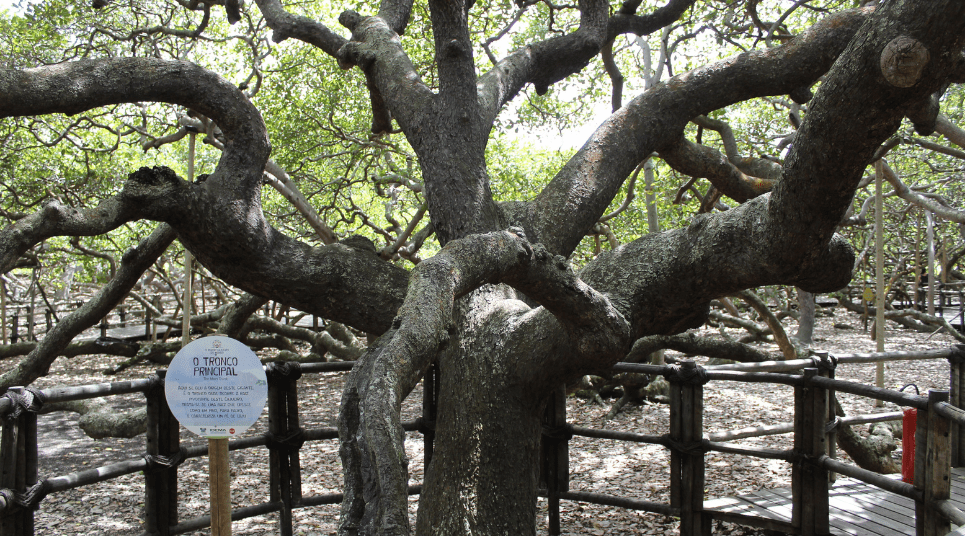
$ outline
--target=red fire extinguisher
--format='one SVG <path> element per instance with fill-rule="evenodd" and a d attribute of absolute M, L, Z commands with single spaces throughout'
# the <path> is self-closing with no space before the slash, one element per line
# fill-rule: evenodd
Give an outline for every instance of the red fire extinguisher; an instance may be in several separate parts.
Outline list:
<path fill-rule="evenodd" d="M 902 431 L 902 459 L 901 468 L 902 480 L 907 483 L 913 483 L 914 477 L 915 453 L 915 436 L 917 424 L 917 409 L 911 408 L 903 410 Z M 900 389 L 900 392 L 909 387 L 914 387 L 917 394 L 920 394 L 916 385 L 912 384 L 908 384 Z"/>

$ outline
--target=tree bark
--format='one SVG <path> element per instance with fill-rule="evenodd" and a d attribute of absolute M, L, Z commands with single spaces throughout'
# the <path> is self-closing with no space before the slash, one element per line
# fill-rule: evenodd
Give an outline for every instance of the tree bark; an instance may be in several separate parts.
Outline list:
<path fill-rule="evenodd" d="M 811 293 L 799 288 L 797 289 L 798 305 L 798 310 L 800 314 L 798 329 L 794 337 L 805 347 L 809 347 L 813 341 L 813 334 L 815 325 L 816 309 L 815 296 Z"/>

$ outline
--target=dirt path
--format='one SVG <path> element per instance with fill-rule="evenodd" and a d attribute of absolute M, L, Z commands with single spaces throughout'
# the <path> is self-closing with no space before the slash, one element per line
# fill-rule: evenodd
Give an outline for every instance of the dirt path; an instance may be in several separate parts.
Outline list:
<path fill-rule="evenodd" d="M 571 490 L 590 491 L 663 502 L 668 501 L 668 454 L 661 447 L 575 437 L 570 444 Z M 136 474 L 47 497 L 36 514 L 37 535 L 88 535 L 97 526 L 96 533 L 111 536 L 142 534 L 144 476 Z M 93 441 L 76 428 L 77 415 L 59 413 L 40 416 L 40 477 L 59 476 L 144 454 L 144 437 Z M 707 432 L 784 422 L 794 413 L 790 389 L 754 384 L 729 384 L 718 382 L 705 386 L 705 428 Z M 674 534 L 677 522 L 662 516 L 563 501 L 563 533 L 601 535 Z M 790 468 L 782 462 L 742 458 L 710 452 L 707 457 L 707 497 L 719 497 L 789 484 Z M 664 405 L 627 406 L 614 420 L 603 423 L 607 408 L 571 396 L 567 409 L 570 422 L 584 426 L 653 434 L 666 433 L 669 409 Z M 299 382 L 304 428 L 335 425 L 343 373 L 304 376 Z M 307 496 L 341 491 L 341 468 L 336 441 L 306 443 L 302 450 L 303 494 Z M 267 449 L 231 453 L 233 504 L 238 507 L 267 501 Z M 36 386 L 75 385 L 145 377 L 151 370 L 143 368 L 127 371 L 119 377 L 105 377 L 102 372 L 108 362 L 103 356 L 59 360 Z M 858 318 L 840 311 L 837 317 L 819 318 L 815 347 L 839 353 L 872 352 L 876 346 L 864 332 L 837 330 L 831 325 L 838 321 L 860 326 Z M 886 387 L 915 383 L 922 389 L 948 389 L 948 365 L 945 361 L 890 363 L 886 370 Z M 184 520 L 207 513 L 206 461 L 194 459 L 180 466 L 180 518 Z M 338 516 L 338 506 L 302 509 L 295 513 L 296 535 L 334 534 Z M 888 351 L 940 348 L 953 344 L 951 337 L 893 330 L 888 335 Z M 239 535 L 276 535 L 274 515 L 234 522 L 233 533 Z M 411 432 L 406 439 L 412 483 L 421 483 L 422 447 L 420 435 Z M 875 365 L 839 366 L 837 378 L 873 384 Z M 872 402 L 843 396 L 842 402 L 849 414 L 894 411 L 895 407 L 874 408 Z M 750 446 L 790 448 L 789 436 L 744 440 Z M 407 402 L 404 420 L 418 416 L 422 393 L 414 392 Z M 718 525 L 715 534 L 751 535 L 757 533 L 728 525 Z M 140 395 L 115 398 L 118 408 L 144 403 Z M 541 500 L 538 533 L 545 534 L 545 501 Z M 184 430 L 181 442 L 192 445 L 200 440 Z M 253 431 L 263 430 L 267 420 L 264 415 Z M 411 510 L 414 515 L 417 498 L 412 498 Z"/>

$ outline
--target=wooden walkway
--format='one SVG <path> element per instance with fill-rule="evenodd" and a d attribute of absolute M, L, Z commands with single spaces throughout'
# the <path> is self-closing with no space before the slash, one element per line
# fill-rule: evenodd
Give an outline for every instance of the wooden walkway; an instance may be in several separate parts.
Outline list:
<path fill-rule="evenodd" d="M 871 536 L 915 536 L 915 508 L 914 501 L 853 479 L 839 477 L 829 492 L 831 534 L 838 535 Z M 790 522 L 791 518 L 791 490 L 787 488 L 760 491 L 739 497 L 709 500 L 704 503 L 705 509 L 723 512 L 750 515 Z M 951 500 L 959 508 L 965 510 L 965 468 L 952 468 Z"/>
<path fill-rule="evenodd" d="M 106 336 L 110 338 L 133 341 L 136 340 L 144 340 L 149 338 L 144 324 L 133 324 L 123 327 L 111 327 L 106 330 Z M 90 341 L 95 340 L 101 337 L 99 329 L 96 325 L 84 333 L 74 338 L 74 342 Z M 181 327 L 171 327 L 169 337 L 180 337 L 181 331 Z M 166 326 L 158 326 L 158 332 L 160 338 L 170 329 Z"/>

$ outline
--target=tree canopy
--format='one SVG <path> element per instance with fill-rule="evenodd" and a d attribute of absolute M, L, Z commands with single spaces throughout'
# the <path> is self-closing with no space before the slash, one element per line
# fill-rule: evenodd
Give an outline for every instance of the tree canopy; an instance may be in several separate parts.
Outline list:
<path fill-rule="evenodd" d="M 341 453 L 346 475 L 340 534 L 408 534 L 407 468 L 401 436 L 399 406 L 432 362 L 439 366 L 441 387 L 435 453 L 427 470 L 415 531 L 420 534 L 526 534 L 534 531 L 541 411 L 550 392 L 569 381 L 611 367 L 643 339 L 677 335 L 706 321 L 711 301 L 762 285 L 790 285 L 815 294 L 847 286 L 857 263 L 854 249 L 838 230 L 866 213 L 857 201 L 874 163 L 903 201 L 950 221 L 962 222 L 956 202 L 962 155 L 960 82 L 965 81 L 965 4 L 955 0 L 811 1 L 786 2 L 669 0 L 661 2 L 583 0 L 572 6 L 545 1 L 386 0 L 368 5 L 262 0 L 178 0 L 168 3 L 96 0 L 89 6 L 54 0 L 2 18 L 0 87 L 2 214 L 10 223 L 0 233 L 0 274 L 87 250 L 120 258 L 88 318 L 122 298 L 176 239 L 213 275 L 246 293 L 235 309 L 249 312 L 269 299 L 369 334 L 369 343 L 346 384 L 340 412 Z M 42 343 L 6 380 L 33 381 L 59 352 L 70 338 Z M 550 133 L 580 126 L 602 107 L 612 112 L 573 150 L 554 151 Z M 188 182 L 181 139 L 202 140 L 197 181 Z"/>

